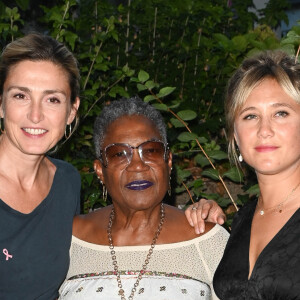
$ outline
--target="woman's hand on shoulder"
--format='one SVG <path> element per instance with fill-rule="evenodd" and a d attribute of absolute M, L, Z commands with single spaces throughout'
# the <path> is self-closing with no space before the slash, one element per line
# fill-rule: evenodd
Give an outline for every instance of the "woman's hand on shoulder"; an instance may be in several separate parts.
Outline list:
<path fill-rule="evenodd" d="M 226 217 L 223 211 L 219 205 L 213 200 L 201 199 L 200 201 L 191 205 L 185 210 L 185 214 L 188 221 L 191 226 L 194 227 L 196 234 L 204 233 L 205 229 L 205 221 L 209 222 L 216 223 L 221 225 L 225 223 Z"/>

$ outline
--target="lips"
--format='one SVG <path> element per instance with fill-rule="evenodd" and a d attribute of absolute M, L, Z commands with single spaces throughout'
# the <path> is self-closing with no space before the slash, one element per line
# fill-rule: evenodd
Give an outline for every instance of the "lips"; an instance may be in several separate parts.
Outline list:
<path fill-rule="evenodd" d="M 275 150 L 279 148 L 278 147 L 269 145 L 261 145 L 263 146 L 259 146 L 255 147 L 255 150 L 259 152 L 270 152 Z"/>
<path fill-rule="evenodd" d="M 152 182 L 145 180 L 136 180 L 138 181 L 133 181 L 125 185 L 125 187 L 131 190 L 144 190 L 151 187 L 153 184 Z"/>

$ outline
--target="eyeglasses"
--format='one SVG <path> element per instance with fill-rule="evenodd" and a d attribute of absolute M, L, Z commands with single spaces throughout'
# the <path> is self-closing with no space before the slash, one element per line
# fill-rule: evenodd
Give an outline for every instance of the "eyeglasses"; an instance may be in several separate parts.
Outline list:
<path fill-rule="evenodd" d="M 122 143 L 118 143 L 110 144 L 104 148 L 106 149 L 100 151 L 101 156 L 100 159 L 105 167 L 120 167 L 125 168 L 131 163 L 133 155 L 133 150 L 137 149 L 141 160 L 146 164 L 158 164 L 166 161 L 166 156 L 168 148 L 166 144 L 161 141 L 146 141 L 135 147 L 128 144 Z"/>

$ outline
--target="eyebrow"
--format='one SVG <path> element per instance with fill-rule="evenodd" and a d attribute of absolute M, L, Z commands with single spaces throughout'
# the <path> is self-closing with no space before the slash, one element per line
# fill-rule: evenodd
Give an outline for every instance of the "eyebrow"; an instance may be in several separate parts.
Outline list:
<path fill-rule="evenodd" d="M 29 89 L 29 88 L 21 86 L 11 86 L 6 90 L 9 91 L 13 89 L 16 89 L 20 90 L 24 92 L 30 93 L 33 91 Z M 56 93 L 60 93 L 64 95 L 65 97 L 66 95 L 66 93 L 64 91 L 57 89 L 58 90 L 52 89 L 48 90 L 44 90 L 43 93 L 45 95 Z"/>
<path fill-rule="evenodd" d="M 292 109 L 294 112 L 295 110 L 290 104 L 286 103 L 275 103 L 270 106 L 276 108 L 282 107 L 286 107 Z M 251 110 L 257 110 L 257 108 L 253 106 L 249 107 L 247 107 L 239 112 L 241 113 L 239 114 L 243 114 L 243 113 L 248 111 Z"/>

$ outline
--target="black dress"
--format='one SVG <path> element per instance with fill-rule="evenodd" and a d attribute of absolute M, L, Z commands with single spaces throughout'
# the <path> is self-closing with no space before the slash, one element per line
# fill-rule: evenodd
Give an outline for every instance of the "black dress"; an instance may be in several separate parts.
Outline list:
<path fill-rule="evenodd" d="M 300 299 L 300 208 L 294 214 L 263 250 L 259 256 L 253 269 L 250 279 L 248 281 L 249 267 L 249 250 L 251 225 L 257 201 L 253 201 L 244 206 L 235 216 L 232 226 L 232 231 L 222 259 L 215 273 L 213 281 L 214 289 L 218 297 L 223 300 L 240 300 L 244 299 L 251 300 L 269 299 L 284 300 Z"/>

